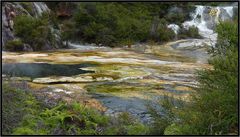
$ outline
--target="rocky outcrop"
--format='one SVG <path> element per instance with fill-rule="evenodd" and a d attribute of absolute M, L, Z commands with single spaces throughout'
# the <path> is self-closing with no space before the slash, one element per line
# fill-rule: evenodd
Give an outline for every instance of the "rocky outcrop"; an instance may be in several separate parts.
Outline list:
<path fill-rule="evenodd" d="M 2 49 L 6 51 L 5 46 L 7 42 L 15 39 L 19 39 L 14 35 L 14 19 L 16 16 L 23 15 L 31 16 L 35 18 L 37 18 L 41 16 L 44 12 L 49 13 L 50 13 L 50 10 L 44 2 L 3 2 L 2 5 Z M 56 31 L 52 29 L 52 33 L 53 33 L 57 44 L 55 45 L 62 45 L 62 42 L 60 37 L 59 36 L 60 34 Z M 43 47 L 43 50 L 46 50 L 54 48 L 59 48 L 58 46 L 54 47 L 48 43 L 51 43 L 47 41 Z M 25 43 L 24 46 L 23 50 L 26 51 L 31 51 L 33 50 L 29 44 Z"/>
<path fill-rule="evenodd" d="M 13 22 L 11 21 L 12 19 L 10 17 L 10 13 L 12 13 L 13 8 L 10 8 L 10 4 L 6 3 L 3 3 L 2 12 L 2 45 L 5 45 L 6 41 L 11 40 L 15 39 L 14 38 L 14 34 L 13 34 L 10 22 Z"/>

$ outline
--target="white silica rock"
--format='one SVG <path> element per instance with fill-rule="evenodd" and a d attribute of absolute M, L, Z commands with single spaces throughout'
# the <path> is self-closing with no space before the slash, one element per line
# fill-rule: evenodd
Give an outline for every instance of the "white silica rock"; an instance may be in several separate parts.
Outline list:
<path fill-rule="evenodd" d="M 178 25 L 174 24 L 170 24 L 166 27 L 172 29 L 176 35 L 177 34 L 178 34 L 180 27 Z"/>
<path fill-rule="evenodd" d="M 185 29 L 187 29 L 190 27 L 197 27 L 199 31 L 199 33 L 203 38 L 208 39 L 211 41 L 211 45 L 215 45 L 217 39 L 217 35 L 215 31 L 213 26 L 214 26 L 220 22 L 222 20 L 228 19 L 233 17 L 233 6 L 220 6 L 216 7 L 210 6 L 205 6 L 197 5 L 195 11 L 191 14 L 192 18 L 192 20 L 186 21 L 182 24 Z M 211 15 L 211 11 L 216 11 L 215 15 Z"/>

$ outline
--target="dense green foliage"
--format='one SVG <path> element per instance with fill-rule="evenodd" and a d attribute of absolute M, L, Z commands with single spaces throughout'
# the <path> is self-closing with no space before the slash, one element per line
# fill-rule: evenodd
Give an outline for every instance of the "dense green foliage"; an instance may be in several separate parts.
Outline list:
<path fill-rule="evenodd" d="M 201 112 L 199 116 L 198 115 L 200 122 L 192 127 L 196 129 L 200 132 L 206 134 L 224 134 L 235 133 L 235 135 L 237 131 L 238 119 L 238 41 L 237 22 L 225 22 L 219 24 L 217 28 L 218 36 L 217 46 L 213 49 L 214 53 L 212 57 L 209 62 L 213 66 L 214 70 L 207 70 L 199 72 L 198 78 L 200 83 L 200 87 L 198 91 L 200 97 L 198 97 L 196 101 L 196 106 L 193 108 Z M 205 126 L 205 129 L 201 128 Z"/>
<path fill-rule="evenodd" d="M 90 41 L 98 44 L 100 43 L 112 46 L 123 42 L 130 41 L 141 41 L 147 38 L 149 28 L 150 20 L 149 13 L 146 8 L 139 4 L 138 6 L 132 5 L 128 5 L 117 3 L 84 3 L 80 5 L 79 10 L 73 19 L 76 21 L 76 27 L 79 33 L 79 39 L 82 39 L 86 41 Z"/>
<path fill-rule="evenodd" d="M 14 39 L 16 40 L 8 41 L 5 46 L 6 50 L 13 51 L 23 51 L 24 47 L 24 46 L 23 42 L 19 39 Z"/>
<path fill-rule="evenodd" d="M 167 24 L 166 20 L 163 19 L 159 21 L 161 22 L 159 23 L 155 38 L 155 39 L 152 40 L 163 42 L 169 41 L 174 39 L 175 38 L 175 34 L 173 30 L 169 28 L 167 28 Z"/>
<path fill-rule="evenodd" d="M 27 10 L 27 11 L 30 15 L 34 15 L 33 4 L 34 3 L 26 2 L 19 2 L 22 7 Z"/>
<path fill-rule="evenodd" d="M 61 36 L 61 40 L 68 42 L 69 41 L 78 41 L 90 43 L 94 43 L 107 46 L 114 46 L 131 45 L 138 42 L 148 42 L 146 41 L 164 42 L 172 40 L 176 38 L 175 34 L 171 29 L 167 28 L 167 24 L 174 23 L 179 25 L 186 20 L 190 18 L 189 14 L 194 8 L 193 3 L 180 4 L 178 3 L 170 3 L 152 2 L 146 3 L 142 2 L 134 3 L 123 3 L 113 2 L 109 3 L 95 2 L 70 3 L 66 2 L 46 2 L 52 12 L 46 13 L 39 17 L 33 17 L 26 15 L 19 15 L 14 18 L 14 34 L 21 39 L 23 43 L 28 44 L 32 47 L 33 50 L 38 50 L 49 49 L 62 46 L 60 43 L 56 42 L 56 38 L 53 31 L 56 29 L 60 30 Z M 34 16 L 33 4 L 26 2 L 20 2 L 21 6 L 28 11 L 30 15 Z M 184 38 L 193 37 L 198 35 L 192 35 L 192 30 L 191 33 L 184 33 Z M 67 18 L 63 17 L 67 12 Z M 156 22 L 156 17 L 158 18 Z"/>
<path fill-rule="evenodd" d="M 150 129 L 150 134 L 155 135 L 163 135 L 165 130 L 173 123 L 175 117 L 174 116 L 174 108 L 175 110 L 173 103 L 173 99 L 167 96 L 164 96 L 163 100 L 162 100 L 158 102 L 161 107 L 165 109 L 161 110 L 161 111 L 150 105 L 148 106 L 149 112 L 152 116 L 153 118 L 153 122 Z"/>
<path fill-rule="evenodd" d="M 89 108 L 76 102 L 71 104 L 67 104 L 63 102 L 54 107 L 48 108 L 42 100 L 37 99 L 34 93 L 28 90 L 17 89 L 13 86 L 10 87 L 8 83 L 4 83 L 3 86 L 3 134 L 7 135 L 11 134 L 16 135 L 77 135 L 138 135 L 147 134 L 149 128 L 140 123 L 134 118 L 127 113 L 123 113 L 116 117 L 110 117 L 102 115 L 101 113 L 91 108 Z"/>
<path fill-rule="evenodd" d="M 194 135 L 215 135 L 238 134 L 238 43 L 237 22 L 222 22 L 217 26 L 218 38 L 217 44 L 212 50 L 212 58 L 208 61 L 213 67 L 213 69 L 202 70 L 198 72 L 198 76 L 199 86 L 196 90 L 197 91 L 194 95 L 193 93 L 190 103 L 178 103 L 179 107 L 175 110 L 174 104 L 169 101 L 168 99 L 164 101 L 167 105 L 162 105 L 168 113 L 164 116 L 158 115 L 160 114 L 153 115 L 155 119 L 155 126 L 152 128 L 154 129 L 158 126 L 160 126 L 159 130 L 155 130 L 154 134 L 174 134 L 187 135 L 185 134 Z M 161 124 L 163 120 L 164 125 Z"/>
<path fill-rule="evenodd" d="M 190 102 L 185 102 L 167 97 L 160 103 L 162 110 L 149 106 L 149 111 L 153 119 L 153 122 L 150 128 L 144 125 L 127 113 L 122 113 L 117 117 L 112 117 L 106 116 L 93 109 L 76 102 L 69 104 L 62 102 L 55 106 L 50 108 L 45 106 L 43 100 L 38 100 L 35 94 L 28 90 L 23 90 L 12 86 L 7 83 L 3 83 L 2 98 L 3 106 L 2 110 L 3 134 L 7 135 L 11 134 L 18 135 L 101 135 L 142 135 L 146 134 L 161 135 L 226 135 L 238 133 L 238 46 L 238 28 L 237 19 L 233 19 L 236 21 L 221 22 L 216 28 L 218 35 L 217 44 L 210 50 L 211 58 L 208 63 L 213 66 L 213 69 L 202 70 L 197 72 L 197 78 L 199 85 L 191 97 Z M 179 24 L 188 18 L 187 14 L 180 13 L 176 14 L 169 13 L 169 8 L 177 3 L 172 3 L 157 5 L 153 2 L 148 4 L 144 3 L 83 3 L 79 4 L 78 10 L 72 19 L 61 21 L 61 25 L 58 26 L 59 20 L 56 19 L 55 14 L 45 14 L 39 18 L 35 18 L 25 15 L 17 16 L 14 20 L 14 32 L 19 39 L 8 41 L 5 48 L 10 51 L 22 51 L 25 43 L 29 44 L 35 50 L 42 50 L 43 46 L 47 44 L 55 47 L 56 43 L 50 25 L 53 24 L 61 30 L 61 37 L 63 41 L 78 40 L 109 46 L 130 45 L 136 42 L 145 42 L 149 40 L 157 42 L 163 42 L 172 40 L 177 37 L 172 30 L 167 28 L 167 24 L 175 22 Z M 190 27 L 188 30 L 181 28 L 178 37 L 179 39 L 190 38 L 201 38 L 196 27 Z M 123 91 L 129 88 L 117 87 L 112 85 L 106 88 L 100 85 L 98 89 L 104 92 Z M 150 31 L 156 16 L 159 20 L 154 37 L 150 37 Z M 22 2 L 23 6 L 31 11 L 29 3 Z M 193 8 L 189 2 L 185 10 L 189 11 Z M 97 88 L 91 86 L 86 89 L 91 92 Z M 55 3 L 50 4 L 52 10 L 56 9 Z M 142 87 L 130 87 L 132 90 Z M 217 3 L 212 2 L 207 5 L 214 5 Z M 179 5 L 179 7 L 184 7 L 184 5 Z"/>
<path fill-rule="evenodd" d="M 31 104 L 35 103 L 35 100 L 33 96 L 29 93 L 25 91 L 18 89 L 12 88 L 12 86 L 8 84 L 4 83 L 3 82 L 2 89 L 2 125 L 3 125 L 2 129 L 2 133 L 5 134 L 10 134 L 12 133 L 14 128 L 16 128 L 19 124 L 19 122 L 24 118 L 22 117 L 28 113 L 29 112 L 25 110 L 34 106 Z"/>
<path fill-rule="evenodd" d="M 194 38 L 201 38 L 200 34 L 199 36 L 198 28 L 193 26 L 194 27 L 190 27 L 187 29 L 181 28 L 178 36 L 179 39 Z"/>
<path fill-rule="evenodd" d="M 35 50 L 40 50 L 44 47 L 56 47 L 56 41 L 52 33 L 53 33 L 50 26 L 61 31 L 61 37 L 63 41 L 72 41 L 92 43 L 108 46 L 118 46 L 127 45 L 129 46 L 135 43 L 151 41 L 160 42 L 160 43 L 176 39 L 195 38 L 200 38 L 197 28 L 192 27 L 188 30 L 181 28 L 177 38 L 171 29 L 167 28 L 167 24 L 173 23 L 180 26 L 185 21 L 190 19 L 190 13 L 195 9 L 194 5 L 207 5 L 214 6 L 219 5 L 217 2 L 186 2 L 182 3 L 176 2 L 135 2 L 123 2 L 125 3 L 115 2 L 106 3 L 98 2 L 84 2 L 80 3 L 58 2 L 45 2 L 51 10 L 51 12 L 39 18 L 33 18 L 25 16 L 16 16 L 14 23 L 15 35 L 21 38 L 23 43 L 27 43 Z M 34 13 L 32 3 L 20 2 L 20 3 L 32 16 Z M 226 2 L 221 4 L 220 5 L 231 4 L 231 3 Z M 238 16 L 234 16 L 235 21 Z M 233 12 L 236 15 L 237 10 Z M 67 13 L 67 16 L 63 16 Z"/>
<path fill-rule="evenodd" d="M 230 21 L 226 21 L 228 22 L 221 22 L 217 27 L 218 37 L 216 47 L 213 48 L 211 52 L 213 55 L 221 59 L 223 57 L 228 53 L 226 52 L 233 52 L 237 51 L 238 43 L 238 37 L 237 32 L 238 28 L 237 24 Z M 234 21 L 237 22 L 237 21 L 238 20 Z"/>
<path fill-rule="evenodd" d="M 165 3 L 116 3 L 81 3 L 78 10 L 74 16 L 73 21 L 75 24 L 75 38 L 71 31 L 65 32 L 64 35 L 69 35 L 73 36 L 72 40 L 76 39 L 91 43 L 102 44 L 109 46 L 130 45 L 136 42 L 145 42 L 150 39 L 155 40 L 153 41 L 163 42 L 175 39 L 175 33 L 171 29 L 167 28 L 167 24 L 174 22 L 180 24 L 185 20 L 189 18 L 187 13 L 188 13 L 194 8 L 189 4 L 185 5 L 184 9 L 188 12 L 181 11 L 183 12 L 177 14 L 179 16 L 174 16 L 175 14 L 170 14 L 169 11 L 172 5 L 176 5 L 176 3 L 169 4 Z M 154 22 L 155 22 L 157 27 L 154 33 L 154 37 L 150 37 L 150 31 Z M 156 22 L 155 20 L 156 15 L 160 20 Z M 190 35 L 190 37 L 194 37 L 197 35 Z M 189 32 L 184 35 L 188 36 Z"/>
<path fill-rule="evenodd" d="M 23 42 L 29 44 L 33 49 L 34 50 L 42 50 L 42 47 L 49 42 L 53 47 L 55 44 L 55 40 L 50 28 L 49 19 L 47 14 L 43 14 L 42 17 L 38 18 L 34 18 L 30 16 L 24 15 L 18 16 L 15 18 L 14 19 L 14 32 L 16 35 L 17 36 L 21 38 Z"/>

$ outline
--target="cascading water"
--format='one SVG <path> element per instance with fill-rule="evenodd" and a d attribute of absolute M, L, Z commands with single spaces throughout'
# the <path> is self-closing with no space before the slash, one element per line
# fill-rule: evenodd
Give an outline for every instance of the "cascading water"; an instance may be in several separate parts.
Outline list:
<path fill-rule="evenodd" d="M 45 3 L 41 2 L 33 2 L 33 4 L 35 7 L 37 14 L 38 15 L 40 15 L 44 12 L 49 12 L 50 10 Z"/>
<path fill-rule="evenodd" d="M 188 29 L 193 26 L 198 28 L 199 32 L 199 34 L 205 39 L 192 39 L 189 41 L 182 43 L 181 43 L 180 47 L 193 46 L 202 46 L 207 44 L 208 45 L 215 45 L 215 44 L 217 40 L 217 34 L 214 30 L 216 26 L 220 21 L 231 20 L 233 17 L 233 12 L 234 6 L 220 6 L 216 7 L 208 6 L 197 5 L 194 7 L 196 7 L 195 11 L 191 14 L 192 20 L 188 21 L 186 21 L 182 24 L 185 29 Z M 167 27 L 171 29 L 176 33 L 174 34 L 178 34 L 180 28 L 178 25 L 174 24 L 169 24 Z"/>
<path fill-rule="evenodd" d="M 175 34 L 178 34 L 180 27 L 178 25 L 174 24 L 169 24 L 167 27 L 173 30 Z"/>
<path fill-rule="evenodd" d="M 209 29 L 206 24 L 207 22 L 207 20 L 205 20 L 204 10 L 206 8 L 203 6 L 196 6 L 196 9 L 194 14 L 192 14 L 192 18 L 194 18 L 190 21 L 187 21 L 183 23 L 183 27 L 187 29 L 192 26 L 197 27 L 201 36 L 206 37 L 208 37 L 206 36 L 213 33 L 213 30 Z"/>
<path fill-rule="evenodd" d="M 197 5 L 195 10 L 191 15 L 192 19 L 189 21 L 185 21 L 182 25 L 185 29 L 189 29 L 191 27 L 197 27 L 200 35 L 202 36 L 202 39 L 186 39 L 178 41 L 174 44 L 171 46 L 175 49 L 182 49 L 182 50 L 186 55 L 188 54 L 197 58 L 198 62 L 199 63 L 203 63 L 207 61 L 208 57 L 209 56 L 207 52 L 198 52 L 198 50 L 195 50 L 206 46 L 212 46 L 214 47 L 217 41 L 217 33 L 214 31 L 216 26 L 220 21 L 231 20 L 232 20 L 233 17 L 235 12 L 234 11 L 235 6 L 220 6 L 216 7 L 208 6 L 203 6 Z M 180 28 L 175 24 L 171 24 L 167 26 L 170 28 L 177 34 L 178 30 L 177 28 Z M 192 51 L 190 51 L 186 49 L 190 49 Z"/>
<path fill-rule="evenodd" d="M 205 6 L 201 6 L 197 5 L 194 13 L 192 13 L 192 20 L 188 21 L 186 21 L 183 23 L 183 27 L 186 29 L 193 26 L 198 28 L 199 32 L 199 33 L 204 39 L 205 43 L 212 45 L 215 45 L 217 39 L 217 35 L 214 30 L 214 29 L 216 26 L 220 21 L 231 20 L 233 16 L 233 6 L 217 7 Z"/>

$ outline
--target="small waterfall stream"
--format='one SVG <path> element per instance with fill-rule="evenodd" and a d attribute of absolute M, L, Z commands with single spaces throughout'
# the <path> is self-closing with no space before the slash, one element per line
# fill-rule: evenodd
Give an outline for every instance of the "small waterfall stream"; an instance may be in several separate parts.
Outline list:
<path fill-rule="evenodd" d="M 184 28 L 188 28 L 187 29 L 192 26 L 194 26 L 198 28 L 200 36 L 201 35 L 207 41 L 209 45 L 215 45 L 217 39 L 217 35 L 214 30 L 216 26 L 220 21 L 231 20 L 233 16 L 233 6 L 219 7 L 203 6 L 197 5 L 194 13 L 192 13 L 192 20 L 188 21 L 185 21 L 183 24 Z"/>
<path fill-rule="evenodd" d="M 192 19 L 183 23 L 182 24 L 185 29 L 189 29 L 189 27 L 197 27 L 199 31 L 199 34 L 204 38 L 202 39 L 190 39 L 185 42 L 179 43 L 177 47 L 181 48 L 197 46 L 197 47 L 201 47 L 207 45 L 213 46 L 216 44 L 217 38 L 217 34 L 214 30 L 217 24 L 221 21 L 231 20 L 233 17 L 233 10 L 234 6 L 221 6 L 217 7 L 209 6 L 196 5 L 195 7 L 196 7 L 195 11 L 191 14 Z M 179 31 L 179 26 L 175 24 L 170 24 L 169 23 L 168 28 L 171 28 L 177 35 L 178 29 Z"/>
<path fill-rule="evenodd" d="M 44 12 L 49 12 L 50 10 L 45 3 L 41 2 L 33 2 L 33 4 L 37 12 L 37 14 L 38 16 L 42 14 Z"/>

